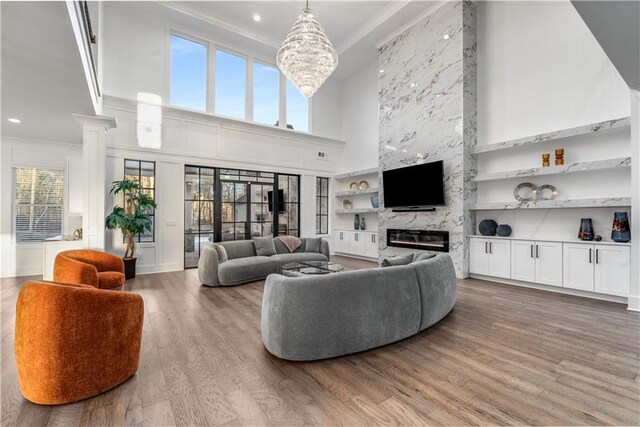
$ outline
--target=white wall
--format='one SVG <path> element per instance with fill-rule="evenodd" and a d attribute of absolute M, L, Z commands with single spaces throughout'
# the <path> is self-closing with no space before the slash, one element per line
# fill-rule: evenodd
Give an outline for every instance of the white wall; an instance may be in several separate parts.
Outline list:
<path fill-rule="evenodd" d="M 82 147 L 76 144 L 67 144 L 2 137 L 0 141 L 0 148 L 2 152 L 0 170 L 1 177 L 0 181 L 2 200 L 0 208 L 0 246 L 1 251 L 0 268 L 0 277 L 10 277 L 42 274 L 43 264 L 43 243 L 14 243 L 12 232 L 12 212 L 14 200 L 13 176 L 12 167 L 33 167 L 61 169 L 65 170 L 65 180 L 64 227 L 68 226 L 68 220 L 67 215 L 71 199 L 76 200 L 83 196 L 75 191 L 69 191 L 69 175 L 77 174 L 77 170 L 71 171 L 67 166 L 79 164 L 74 161 L 81 156 Z M 70 231 L 63 229 L 63 234 Z"/>
<path fill-rule="evenodd" d="M 630 96 L 632 127 L 631 131 L 632 159 L 632 213 L 630 221 L 630 225 L 632 234 L 631 247 L 631 281 L 629 301 L 629 309 L 637 311 L 640 311 L 640 92 L 635 90 L 630 90 Z"/>
<path fill-rule="evenodd" d="M 142 12 L 132 5 L 128 5 L 124 2 L 107 2 L 104 6 L 103 73 L 104 85 L 102 89 L 105 94 L 116 97 L 135 100 L 138 92 L 148 92 L 160 95 L 166 104 L 169 99 L 168 69 L 169 65 L 168 38 L 171 30 L 177 30 L 187 35 L 215 43 L 270 63 L 275 63 L 274 55 L 251 51 L 218 40 L 209 32 L 202 30 L 203 23 L 194 19 L 192 25 L 188 26 Z M 330 77 L 314 96 L 311 103 L 311 129 L 314 134 L 332 138 L 340 139 L 342 131 L 341 96 L 341 85 L 339 80 Z M 180 16 L 182 21 L 187 18 Z"/>
<path fill-rule="evenodd" d="M 342 81 L 342 113 L 343 117 L 342 138 L 346 141 L 342 172 L 369 168 L 378 166 L 378 153 L 379 133 L 378 112 L 379 108 L 378 95 L 378 79 L 379 73 L 377 60 Z"/>
<path fill-rule="evenodd" d="M 629 116 L 628 88 L 619 74 L 569 1 L 527 2 L 491 1 L 478 3 L 478 146 L 611 119 Z"/>

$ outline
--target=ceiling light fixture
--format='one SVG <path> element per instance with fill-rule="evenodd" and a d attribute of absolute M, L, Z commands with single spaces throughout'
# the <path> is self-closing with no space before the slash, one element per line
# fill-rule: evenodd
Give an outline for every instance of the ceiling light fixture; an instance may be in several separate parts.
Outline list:
<path fill-rule="evenodd" d="M 385 73 L 384 72 L 384 69 L 380 69 L 379 72 L 381 74 Z"/>
<path fill-rule="evenodd" d="M 443 38 L 446 40 L 448 40 L 450 37 L 450 35 L 448 34 L 444 34 Z"/>
<path fill-rule="evenodd" d="M 21 123 L 21 120 L 17 118 L 8 118 L 8 121 L 12 123 L 19 124 Z"/>
<path fill-rule="evenodd" d="M 307 0 L 306 7 L 298 17 L 277 53 L 276 59 L 278 67 L 289 80 L 295 85 L 302 95 L 308 98 L 312 97 L 321 86 L 337 67 L 338 63 L 338 55 L 320 24 L 312 13 Z"/>
<path fill-rule="evenodd" d="M 260 22 L 261 20 L 261 16 L 259 14 L 255 13 L 254 15 L 253 13 L 253 20 L 256 22 Z"/>

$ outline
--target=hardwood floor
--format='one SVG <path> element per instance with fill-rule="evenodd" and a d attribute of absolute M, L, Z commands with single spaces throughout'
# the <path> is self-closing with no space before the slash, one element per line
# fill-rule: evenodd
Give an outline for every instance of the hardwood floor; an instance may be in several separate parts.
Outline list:
<path fill-rule="evenodd" d="M 263 282 L 227 288 L 201 287 L 195 270 L 139 276 L 125 287 L 144 296 L 146 311 L 139 373 L 122 385 L 95 398 L 63 406 L 38 406 L 23 399 L 18 388 L 13 353 L 15 301 L 19 287 L 27 278 L 1 280 L 1 356 L 2 426 L 23 425 L 143 425 L 154 426 L 177 425 L 484 425 L 493 424 L 562 425 L 613 424 L 630 425 L 640 424 L 640 316 L 617 304 L 473 280 L 459 281 L 456 308 L 439 324 L 409 339 L 377 349 L 345 357 L 310 363 L 284 361 L 270 355 L 262 346 L 260 332 L 260 312 Z M 351 268 L 371 268 L 371 263 L 342 259 Z"/>

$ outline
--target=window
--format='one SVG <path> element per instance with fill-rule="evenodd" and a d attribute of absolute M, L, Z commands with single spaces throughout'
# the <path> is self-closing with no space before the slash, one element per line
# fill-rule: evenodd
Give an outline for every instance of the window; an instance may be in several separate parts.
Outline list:
<path fill-rule="evenodd" d="M 299 236 L 299 176 L 295 175 L 290 175 L 278 174 L 278 184 L 279 194 L 282 194 L 283 205 L 283 209 L 280 211 L 280 201 L 278 205 L 279 210 L 277 235 L 282 235 Z"/>
<path fill-rule="evenodd" d="M 205 167 L 185 166 L 185 186 L 184 217 L 185 225 L 184 248 L 184 264 L 185 268 L 197 267 L 200 254 L 203 247 L 213 241 L 215 211 L 214 207 L 215 183 L 215 169 Z"/>
<path fill-rule="evenodd" d="M 141 186 L 141 191 L 146 194 L 155 199 L 155 162 L 144 161 L 140 160 L 133 160 L 125 159 L 125 178 L 139 182 Z M 139 242 L 143 243 L 148 242 L 154 242 L 155 238 L 155 210 L 151 209 L 148 213 L 150 217 L 152 227 L 150 231 L 146 231 L 134 237 L 134 242 Z"/>
<path fill-rule="evenodd" d="M 243 119 L 246 117 L 245 105 L 246 83 L 246 59 L 220 50 L 216 50 L 215 95 L 215 110 L 216 114 Z"/>
<path fill-rule="evenodd" d="M 287 127 L 292 126 L 294 130 L 309 132 L 309 100 L 301 94 L 295 86 L 287 78 L 286 91 L 286 109 Z"/>
<path fill-rule="evenodd" d="M 206 107 L 206 93 L 207 89 L 206 85 L 207 59 L 207 46 L 172 34 L 171 39 L 171 66 L 170 101 L 172 105 L 195 110 L 205 111 Z"/>
<path fill-rule="evenodd" d="M 253 121 L 271 125 L 276 125 L 279 119 L 279 86 L 280 76 L 279 72 L 276 68 L 256 62 L 254 62 L 254 74 L 253 72 L 254 86 L 253 93 L 254 99 L 253 106 L 254 112 Z"/>
<path fill-rule="evenodd" d="M 329 205 L 328 198 L 329 178 L 321 177 L 316 177 L 316 234 L 328 234 L 328 219 Z"/>
<path fill-rule="evenodd" d="M 64 181 L 64 171 L 32 168 L 14 168 L 15 195 L 14 222 L 14 234 L 15 242 L 38 242 L 62 234 L 62 224 Z"/>

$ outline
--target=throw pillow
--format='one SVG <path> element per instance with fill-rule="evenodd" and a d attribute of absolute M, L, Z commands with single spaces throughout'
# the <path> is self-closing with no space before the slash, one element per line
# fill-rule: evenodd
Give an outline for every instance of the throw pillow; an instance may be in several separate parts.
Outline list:
<path fill-rule="evenodd" d="M 294 236 L 281 236 L 277 238 L 286 246 L 290 253 L 294 252 L 297 249 L 302 245 L 302 241 L 298 238 Z"/>
<path fill-rule="evenodd" d="M 218 258 L 218 263 L 220 263 L 224 262 L 228 260 L 228 256 L 225 247 L 219 244 L 213 244 L 213 246 L 216 251 Z"/>
<path fill-rule="evenodd" d="M 307 252 L 320 253 L 321 243 L 322 238 L 307 238 L 306 241 L 306 245 L 305 252 Z"/>
<path fill-rule="evenodd" d="M 420 253 L 416 252 L 414 258 L 413 262 L 416 262 L 430 259 L 435 257 L 436 255 L 437 254 L 429 253 Z"/>
<path fill-rule="evenodd" d="M 275 255 L 276 251 L 272 236 L 266 236 L 264 237 L 254 237 L 253 240 L 255 245 L 256 251 L 257 256 L 268 256 Z"/>
<path fill-rule="evenodd" d="M 383 258 L 383 259 L 380 265 L 382 267 L 398 266 L 410 264 L 413 260 L 414 254 L 410 252 L 410 254 L 400 256 L 396 256 L 387 258 Z"/>

